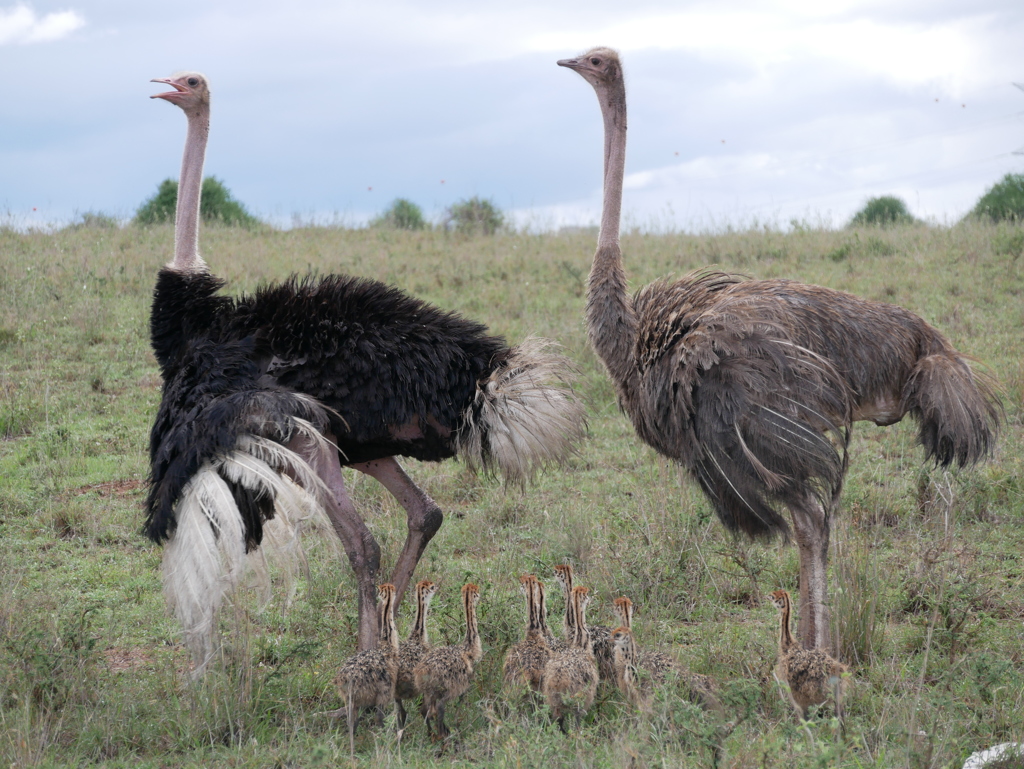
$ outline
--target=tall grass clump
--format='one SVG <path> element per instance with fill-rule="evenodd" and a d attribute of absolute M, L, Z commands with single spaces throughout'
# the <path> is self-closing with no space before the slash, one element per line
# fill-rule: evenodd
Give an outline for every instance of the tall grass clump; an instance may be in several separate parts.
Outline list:
<path fill-rule="evenodd" d="M 212 175 L 203 180 L 201 195 L 200 215 L 204 222 L 252 228 L 260 224 L 258 219 L 247 211 L 243 204 L 235 199 L 224 183 Z M 175 222 L 178 182 L 172 179 L 165 179 L 159 186 L 157 192 L 142 204 L 136 213 L 135 222 L 143 225 Z"/>
<path fill-rule="evenodd" d="M 854 540 L 840 543 L 837 547 L 834 568 L 833 624 L 838 656 L 858 668 L 869 665 L 878 653 L 885 638 L 886 619 L 879 589 L 879 572 L 872 544 Z"/>
<path fill-rule="evenodd" d="M 1024 174 L 1017 174 L 1009 173 L 985 192 L 979 200 L 972 211 L 973 216 L 987 218 L 994 222 L 1004 221 L 1017 222 L 1024 221 Z"/>

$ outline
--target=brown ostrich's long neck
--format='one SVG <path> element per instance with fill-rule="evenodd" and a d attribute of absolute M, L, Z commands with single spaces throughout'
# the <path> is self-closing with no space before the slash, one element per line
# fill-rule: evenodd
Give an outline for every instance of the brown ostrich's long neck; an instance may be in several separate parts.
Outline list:
<path fill-rule="evenodd" d="M 636 389 L 636 371 L 632 361 L 637 329 L 637 322 L 623 267 L 619 238 L 626 142 L 626 104 L 624 83 L 620 77 L 607 87 L 596 89 L 603 116 L 605 137 L 604 160 L 603 207 L 599 240 L 588 282 L 586 316 L 590 342 L 612 377 L 621 399 L 628 403 Z"/>
<path fill-rule="evenodd" d="M 210 115 L 207 107 L 187 113 L 188 127 L 177 196 L 175 228 L 175 255 L 170 267 L 184 273 L 206 272 L 206 267 L 198 252 L 198 240 L 203 169 L 210 125 Z"/>

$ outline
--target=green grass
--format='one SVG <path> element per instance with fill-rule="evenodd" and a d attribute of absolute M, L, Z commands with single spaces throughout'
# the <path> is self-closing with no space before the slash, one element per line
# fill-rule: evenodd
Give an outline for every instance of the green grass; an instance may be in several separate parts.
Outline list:
<path fill-rule="evenodd" d="M 844 658 L 857 670 L 844 734 L 826 717 L 800 727 L 771 679 L 777 614 L 763 596 L 777 587 L 796 589 L 797 560 L 794 548 L 737 541 L 726 534 L 693 484 L 636 439 L 586 339 L 582 321 L 584 283 L 594 245 L 592 235 L 510 234 L 471 238 L 434 231 L 303 229 L 282 232 L 210 227 L 202 232 L 203 255 L 234 293 L 295 272 L 348 272 L 380 279 L 482 321 L 512 341 L 531 333 L 557 338 L 582 368 L 580 389 L 589 406 L 590 434 L 578 457 L 522 492 L 470 474 L 458 463 L 405 463 L 411 474 L 446 511 L 446 520 L 417 571 L 441 584 L 433 615 L 434 642 L 454 641 L 462 634 L 457 590 L 468 579 L 482 586 L 481 621 L 485 653 L 471 692 L 449 712 L 458 741 L 441 757 L 414 716 L 399 746 L 392 730 L 362 729 L 357 737 L 358 763 L 370 766 L 709 766 L 711 724 L 685 700 L 663 699 L 649 718 L 631 713 L 616 693 L 602 691 L 580 734 L 563 737 L 541 711 L 515 707 L 498 692 L 503 651 L 522 633 L 523 613 L 516 577 L 527 570 L 539 574 L 553 592 L 552 566 L 570 559 L 595 596 L 590 619 L 608 624 L 612 598 L 624 594 L 635 600 L 640 644 L 672 649 L 690 668 L 717 678 L 737 725 L 725 743 L 725 766 L 958 767 L 972 750 L 1024 738 L 1024 285 L 1024 262 L 1006 250 L 1013 228 L 970 222 L 951 228 L 902 227 L 838 231 L 754 231 L 717 235 L 627 234 L 622 240 L 632 286 L 710 264 L 754 276 L 795 278 L 902 305 L 922 315 L 989 368 L 1002 385 L 1008 418 L 995 459 L 973 470 L 945 475 L 923 466 L 912 425 L 855 427 L 852 462 L 833 536 L 831 579 L 835 632 Z M 228 645 L 224 668 L 196 687 L 183 680 L 187 662 L 175 623 L 166 616 L 159 581 L 160 551 L 140 535 L 149 428 L 159 402 L 161 382 L 148 345 L 148 310 L 155 273 L 173 251 L 170 226 L 147 228 L 78 227 L 44 234 L 0 230 L 0 763 L 15 766 L 317 766 L 349 762 L 345 728 L 317 714 L 340 706 L 330 680 L 353 648 L 355 594 L 349 566 L 326 544 L 312 546 L 310 576 L 290 610 L 245 596 L 222 618 Z M 404 514 L 375 481 L 352 476 L 352 492 L 384 551 L 385 568 L 396 559 L 404 537 Z"/>

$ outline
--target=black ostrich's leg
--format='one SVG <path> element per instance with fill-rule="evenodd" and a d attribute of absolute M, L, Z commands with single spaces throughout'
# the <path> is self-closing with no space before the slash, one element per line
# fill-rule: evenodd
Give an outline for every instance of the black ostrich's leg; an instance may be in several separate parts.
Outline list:
<path fill-rule="evenodd" d="M 400 601 L 413 575 L 415 568 L 427 545 L 442 525 L 443 515 L 437 504 L 407 475 L 393 456 L 382 459 L 353 465 L 355 469 L 373 477 L 389 491 L 407 512 L 408 528 L 407 539 L 395 566 L 391 580 L 396 589 L 396 604 Z"/>
<path fill-rule="evenodd" d="M 326 452 L 302 438 L 295 438 L 288 447 L 303 457 L 315 471 L 330 491 L 330 497 L 324 500 L 324 507 L 347 554 L 357 579 L 358 591 L 358 651 L 376 648 L 378 641 L 377 596 L 376 585 L 380 562 L 380 547 L 353 504 L 346 488 L 337 452 L 333 451 Z M 327 441 L 334 442 L 333 435 L 327 434 Z"/>

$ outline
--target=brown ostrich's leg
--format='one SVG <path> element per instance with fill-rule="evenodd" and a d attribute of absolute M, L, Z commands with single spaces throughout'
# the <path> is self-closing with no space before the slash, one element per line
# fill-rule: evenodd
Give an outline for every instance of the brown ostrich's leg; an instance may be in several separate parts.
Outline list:
<path fill-rule="evenodd" d="M 395 604 L 399 603 L 412 577 L 417 564 L 427 545 L 442 525 L 443 515 L 437 504 L 407 475 L 393 456 L 382 459 L 353 465 L 354 469 L 369 475 L 382 484 L 395 498 L 407 512 L 408 528 L 407 539 L 395 566 L 391 580 L 396 589 Z"/>
<path fill-rule="evenodd" d="M 830 523 L 828 513 L 814 497 L 807 497 L 802 505 L 792 505 L 791 510 L 800 562 L 798 638 L 802 646 L 807 649 L 821 648 L 831 652 L 830 622 L 827 606 L 827 561 Z"/>
<path fill-rule="evenodd" d="M 337 452 L 333 451 L 326 452 L 303 438 L 295 438 L 288 447 L 303 457 L 319 476 L 330 492 L 329 498 L 323 500 L 325 510 L 347 554 L 357 579 L 358 599 L 358 651 L 376 648 L 378 641 L 377 596 L 376 585 L 380 562 L 380 547 L 353 504 L 346 488 Z M 334 436 L 327 434 L 327 441 L 334 442 Z"/>

